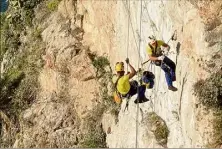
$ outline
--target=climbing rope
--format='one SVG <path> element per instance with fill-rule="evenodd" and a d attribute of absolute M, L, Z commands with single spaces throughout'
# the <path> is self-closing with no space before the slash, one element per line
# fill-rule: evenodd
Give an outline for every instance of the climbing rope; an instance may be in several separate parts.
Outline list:
<path fill-rule="evenodd" d="M 132 23 L 130 12 L 130 0 L 129 2 L 129 6 L 128 8 L 128 3 L 127 3 L 128 1 L 126 0 L 126 3 L 123 2 L 125 1 L 122 1 L 128 15 L 128 32 L 127 43 L 128 41 L 127 46 L 127 57 L 128 59 L 129 47 L 129 30 L 130 24 L 132 29 L 133 35 L 133 36 L 135 43 L 139 58 L 138 59 L 138 69 L 139 67 L 139 63 L 141 62 L 140 49 L 140 45 L 139 46 L 138 46 L 134 30 Z M 125 109 L 128 109 L 129 102 L 129 98 L 128 100 L 127 98 L 126 105 Z M 139 39 L 139 45 L 141 40 L 141 34 L 140 32 Z M 127 73 L 128 71 L 128 64 L 127 66 Z M 139 83 L 139 78 L 138 81 Z"/>
<path fill-rule="evenodd" d="M 125 5 L 123 1 L 123 4 L 127 12 L 128 16 L 128 32 L 127 43 L 128 41 L 127 46 L 127 57 L 128 59 L 129 39 L 129 26 L 131 25 L 132 30 L 134 39 L 138 53 L 138 67 L 139 69 L 141 59 L 140 52 L 141 39 L 142 19 L 142 0 L 141 1 L 141 7 L 140 22 L 140 29 L 139 40 L 139 44 L 137 44 L 137 43 L 134 30 L 133 28 L 132 21 L 130 15 L 130 0 L 129 3 L 129 7 L 127 7 L 128 5 L 126 7 L 127 2 Z M 136 120 L 136 148 L 138 148 L 138 124 L 139 108 L 139 100 L 137 97 L 137 105 Z M 140 79 L 139 76 L 139 72 L 137 75 L 138 82 L 138 84 Z M 137 96 L 139 93 L 139 86 L 137 89 Z"/>
<path fill-rule="evenodd" d="M 138 125 L 139 110 L 139 101 L 138 100 L 140 99 L 137 98 L 137 106 L 136 121 L 136 148 L 138 148 L 138 127 L 139 123 Z M 141 44 L 141 40 L 142 26 L 142 0 L 141 1 L 141 5 L 140 20 L 140 33 L 139 46 L 139 50 L 140 52 Z M 138 67 L 139 69 L 140 61 L 140 53 L 137 54 L 139 54 L 138 57 L 139 55 L 138 60 Z M 139 94 L 139 86 L 137 89 L 137 94 Z M 140 80 L 139 75 L 138 73 L 137 78 L 138 76 L 138 81 L 139 83 L 139 78 Z"/>
<path fill-rule="evenodd" d="M 128 55 L 129 51 L 129 19 L 130 15 L 128 15 L 128 24 L 127 29 L 128 27 L 127 31 L 128 29 L 127 34 L 127 47 L 126 52 L 127 50 L 126 54 L 127 52 L 127 56 L 126 56 L 128 60 L 129 54 Z M 126 105 L 124 111 L 124 113 L 127 109 L 128 110 L 129 103 L 130 97 L 127 97 L 126 100 Z M 127 7 L 130 11 L 130 2 L 129 1 L 126 0 Z M 127 65 L 127 74 L 128 72 L 128 63 Z M 129 3 L 129 4 L 128 6 L 128 1 Z"/>
<path fill-rule="evenodd" d="M 128 15 L 128 26 L 127 39 L 127 59 L 129 57 L 129 53 L 128 55 L 129 52 L 128 53 L 129 50 L 129 23 L 130 17 L 129 19 L 130 15 Z M 125 2 L 128 3 L 129 2 L 128 8 L 130 11 L 130 1 L 125 0 L 127 1 Z M 128 72 L 128 64 L 127 66 L 127 74 Z"/>
<path fill-rule="evenodd" d="M 140 58 L 139 59 L 141 62 L 140 49 L 140 48 L 137 42 L 134 30 L 132 22 L 129 8 L 128 8 L 124 2 L 125 1 L 122 1 L 125 8 L 127 12 L 129 20 L 130 25 L 132 29 L 133 37 L 135 42 L 136 48 Z M 141 35 L 139 35 L 139 40 L 140 38 L 139 43 L 141 40 Z"/>
<path fill-rule="evenodd" d="M 142 8 L 142 0 L 141 0 L 141 4 L 140 21 L 140 29 L 139 40 L 139 44 L 137 43 L 134 30 L 133 28 L 132 21 L 130 15 L 130 0 L 128 6 L 128 1 L 126 1 L 126 6 L 123 1 L 123 4 L 127 12 L 128 12 L 128 26 L 127 43 L 127 57 L 128 59 L 129 47 L 129 26 L 131 25 L 132 30 L 135 43 L 136 47 L 137 47 L 138 55 L 138 69 L 141 63 L 140 62 L 141 58 L 140 54 L 141 42 L 142 23 L 142 13 L 143 15 Z M 139 112 L 139 100 L 137 97 L 137 104 L 136 121 L 136 140 L 135 145 L 136 143 L 136 148 L 138 148 L 138 128 L 139 122 L 138 124 Z M 161 71 L 160 69 L 159 79 L 157 85 L 155 85 L 155 89 L 156 93 L 154 93 L 154 100 L 153 111 L 155 111 L 155 101 L 157 97 L 157 91 L 159 88 L 159 84 L 161 76 Z M 149 69 L 150 67 L 152 72 L 152 68 L 154 68 L 154 73 L 155 71 L 155 67 L 153 67 L 151 66 L 153 65 L 151 61 L 150 62 L 148 69 Z M 137 74 L 138 84 L 140 78 L 139 73 Z M 139 86 L 137 89 L 137 94 L 139 94 Z M 162 68 L 163 61 L 162 63 L 161 61 L 161 65 L 160 67 Z M 157 80 L 155 76 L 155 84 Z M 127 73 L 128 71 L 128 65 L 127 67 Z M 152 27 L 153 31 L 154 33 L 154 30 Z M 167 44 L 169 42 L 168 40 Z"/>

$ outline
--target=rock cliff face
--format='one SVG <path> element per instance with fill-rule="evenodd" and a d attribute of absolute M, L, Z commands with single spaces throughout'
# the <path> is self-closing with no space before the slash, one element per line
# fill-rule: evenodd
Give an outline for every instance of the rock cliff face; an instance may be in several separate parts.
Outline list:
<path fill-rule="evenodd" d="M 83 25 L 85 31 L 84 38 L 87 44 L 92 45 L 92 50 L 102 53 L 108 53 L 109 58 L 112 66 L 118 61 L 123 61 L 127 56 L 135 67 L 141 67 L 140 63 L 148 59 L 145 50 L 148 40 L 148 36 L 153 35 L 167 42 L 175 30 L 177 34 L 177 41 L 168 41 L 171 48 L 169 56 L 177 65 L 177 80 L 174 84 L 178 88 L 177 92 L 168 91 L 165 81 L 164 73 L 157 67 L 148 68 L 148 64 L 143 68 L 151 70 L 156 74 L 155 87 L 152 91 L 147 91 L 147 95 L 152 101 L 139 105 L 138 147 L 159 147 L 154 138 L 146 134 L 150 131 L 145 126 L 143 119 L 149 111 L 154 111 L 165 120 L 170 132 L 167 145 L 169 147 L 204 147 L 208 142 L 212 132 L 212 127 L 211 125 L 212 117 L 199 106 L 197 98 L 193 94 L 193 85 L 197 80 L 206 78 L 212 72 L 221 68 L 221 58 L 215 59 L 214 55 L 221 54 L 221 16 L 221 1 L 206 2 L 200 1 L 142 1 L 142 6 L 140 1 L 131 1 L 127 3 L 126 1 L 81 1 L 78 5 L 78 13 L 87 12 Z M 123 102 L 119 116 L 119 122 L 115 124 L 108 115 L 104 116 L 104 125 L 111 128 L 111 134 L 107 134 L 107 143 L 109 147 L 135 147 L 136 133 L 136 106 L 131 99 L 128 112 L 123 112 L 125 106 L 125 102 Z M 129 27 L 129 42 L 127 42 L 128 34 L 128 25 Z M 140 32 L 140 22 L 141 24 L 141 35 Z M 127 46 L 129 47 L 127 54 Z M 130 18 L 128 23 L 128 16 Z"/>
<path fill-rule="evenodd" d="M 86 132 L 87 119 L 90 114 L 96 114 L 97 118 L 90 122 L 92 128 L 96 124 L 103 129 L 107 147 L 114 148 L 131 148 L 136 146 L 141 148 L 166 147 L 204 147 L 211 141 L 212 133 L 212 113 L 200 106 L 199 101 L 193 94 L 193 85 L 200 79 L 205 79 L 212 73 L 221 68 L 222 64 L 221 56 L 222 44 L 222 1 L 214 1 L 183 0 L 173 1 L 140 1 L 136 0 L 126 1 L 118 1 L 62 0 L 59 4 L 57 10 L 46 17 L 41 6 L 36 9 L 36 23 L 40 24 L 43 30 L 41 36 L 46 46 L 45 53 L 42 57 L 46 63 L 39 76 L 40 89 L 37 98 L 30 108 L 23 112 L 20 124 L 21 128 L 13 147 L 92 147 L 96 141 L 91 141 L 91 145 L 81 144 Z M 142 68 L 151 71 L 155 74 L 155 88 L 146 91 L 146 95 L 151 101 L 138 105 L 134 104 L 135 97 L 130 98 L 128 110 L 124 111 L 126 103 L 123 99 L 118 115 L 111 110 L 104 112 L 107 105 L 95 113 L 95 109 L 103 105 L 101 83 L 102 79 L 97 78 L 97 71 L 90 56 L 91 52 L 108 57 L 112 69 L 117 61 L 123 61 L 127 56 L 135 69 Z M 176 74 L 177 79 L 174 85 L 178 88 L 177 92 L 169 91 L 166 84 L 164 73 L 160 68 L 148 63 L 141 67 L 141 63 L 147 60 L 146 48 L 150 34 L 169 43 L 171 48 L 168 56 L 177 64 Z M 157 129 L 165 131 L 160 139 L 155 133 Z M 176 33 L 176 41 L 169 40 L 174 32 Z M 107 89 L 105 95 L 110 95 Z"/>

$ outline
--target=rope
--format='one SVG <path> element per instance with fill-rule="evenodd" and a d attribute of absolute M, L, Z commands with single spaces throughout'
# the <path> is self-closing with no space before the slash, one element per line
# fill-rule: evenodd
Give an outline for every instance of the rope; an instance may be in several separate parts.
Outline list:
<path fill-rule="evenodd" d="M 122 1 L 125 8 L 129 16 L 128 19 L 129 17 L 129 21 L 132 29 L 134 40 L 136 45 L 137 51 L 139 55 L 140 59 L 139 60 L 141 59 L 140 52 L 140 48 L 137 43 L 134 30 L 132 23 L 132 21 L 130 15 L 130 11 L 127 7 L 125 3 L 124 5 L 124 1 Z M 141 34 L 139 38 L 140 38 L 141 41 Z M 140 43 L 139 42 L 139 44 L 140 44 Z"/>
<path fill-rule="evenodd" d="M 129 57 L 129 53 L 128 55 L 129 51 L 129 17 L 130 17 L 128 14 L 128 27 L 127 40 L 127 50 L 126 48 L 127 54 L 127 59 Z M 126 100 L 126 105 L 124 111 L 125 113 L 126 108 L 128 110 L 129 101 L 130 97 L 127 97 Z M 129 3 L 129 7 L 128 5 L 128 1 L 126 0 L 126 3 L 129 8 L 127 9 L 130 9 L 130 1 Z M 128 63 L 127 65 L 127 74 L 128 72 Z"/>
<path fill-rule="evenodd" d="M 138 100 L 140 99 L 137 98 L 137 106 L 136 121 L 136 148 L 138 148 L 138 123 L 139 109 L 139 101 Z M 140 20 L 140 35 L 139 46 L 139 50 L 140 52 L 141 45 L 141 39 L 142 25 L 142 0 L 141 1 L 141 5 Z M 138 67 L 139 69 L 140 61 L 140 53 L 139 53 L 138 57 L 139 55 L 138 62 Z M 139 88 L 137 88 L 137 94 L 139 94 Z M 139 81 L 139 74 L 137 75 L 138 79 L 138 83 Z"/>
<path fill-rule="evenodd" d="M 138 54 L 138 69 L 140 64 L 141 58 L 140 54 L 141 42 L 142 26 L 142 0 L 141 1 L 141 5 L 140 20 L 140 27 L 139 42 L 139 47 L 136 40 L 135 33 L 133 28 L 132 21 L 130 15 L 130 4 L 129 2 L 129 7 L 126 6 L 126 3 L 125 5 L 123 1 L 123 4 L 128 13 L 128 34 L 127 43 L 128 41 L 127 50 L 127 58 L 128 56 L 129 36 L 129 28 L 130 24 L 133 32 L 133 34 L 134 40 L 137 48 Z M 139 101 L 138 101 L 139 99 L 137 98 L 137 105 L 136 120 L 136 148 L 138 148 L 138 125 L 139 109 Z M 139 88 L 137 88 L 137 94 L 139 94 Z M 139 83 L 139 74 L 137 75 L 138 81 Z"/>
<path fill-rule="evenodd" d="M 129 51 L 128 53 L 129 49 L 129 25 L 130 15 L 128 15 L 128 27 L 127 40 L 127 58 L 129 57 L 129 53 L 128 55 Z M 129 2 L 128 10 L 129 9 L 130 11 L 130 1 L 128 1 L 126 0 L 127 4 Z M 128 64 L 127 66 L 127 74 L 128 72 Z"/>

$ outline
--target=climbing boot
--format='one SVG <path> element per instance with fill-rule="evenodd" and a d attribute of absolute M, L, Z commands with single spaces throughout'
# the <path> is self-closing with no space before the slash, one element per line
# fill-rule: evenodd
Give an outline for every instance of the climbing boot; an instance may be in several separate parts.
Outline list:
<path fill-rule="evenodd" d="M 172 91 L 177 91 L 177 88 L 173 86 L 168 86 L 168 89 Z"/>
<path fill-rule="evenodd" d="M 139 103 L 143 103 L 149 101 L 149 99 L 145 97 L 138 100 L 137 98 L 134 102 L 135 104 Z"/>

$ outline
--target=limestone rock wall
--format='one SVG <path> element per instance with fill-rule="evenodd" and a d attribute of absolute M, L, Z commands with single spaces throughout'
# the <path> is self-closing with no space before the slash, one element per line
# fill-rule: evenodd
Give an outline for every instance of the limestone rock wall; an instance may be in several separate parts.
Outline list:
<path fill-rule="evenodd" d="M 109 113 L 104 113 L 102 122 L 102 126 L 106 133 L 106 142 L 108 147 L 115 148 L 129 148 L 136 147 L 136 137 L 138 147 L 144 148 L 167 147 L 204 147 L 208 142 L 212 133 L 211 120 L 211 116 L 199 107 L 196 97 L 193 94 L 193 85 L 198 79 L 205 78 L 212 72 L 221 67 L 221 58 L 214 57 L 218 52 L 221 56 L 221 49 L 222 27 L 221 22 L 222 20 L 221 1 L 212 1 L 212 2 L 193 0 L 188 1 L 182 0 L 169 1 L 157 0 L 144 1 L 132 0 L 128 1 L 120 0 L 113 1 L 107 0 L 102 1 L 92 0 L 62 0 L 58 7 L 58 11 L 54 12 L 42 23 L 43 31 L 41 35 L 46 45 L 46 52 L 43 58 L 46 62 L 45 67 L 42 71 L 39 80 L 41 89 L 37 98 L 32 107 L 26 110 L 22 116 L 24 121 L 21 127 L 21 133 L 17 138 L 14 147 L 78 147 L 79 140 L 84 127 L 82 125 L 84 118 L 90 110 L 98 104 L 102 102 L 99 97 L 100 90 L 98 82 L 95 79 L 95 70 L 86 52 L 88 49 L 100 55 L 108 56 L 113 69 L 116 61 L 124 61 L 126 57 L 129 57 L 130 61 L 135 68 L 141 67 L 141 63 L 148 59 L 145 49 L 148 42 L 148 36 L 153 35 L 167 42 L 175 30 L 177 34 L 177 40 L 168 43 L 171 47 L 169 57 L 177 64 L 177 68 L 176 72 L 177 80 L 174 84 L 178 89 L 177 93 L 168 90 L 163 72 L 159 67 L 151 66 L 148 62 L 142 69 L 152 71 L 156 76 L 154 89 L 146 91 L 146 95 L 151 101 L 139 105 L 139 109 L 134 103 L 135 97 L 131 97 L 128 110 L 124 111 L 126 102 L 125 99 L 121 105 L 121 109 L 118 115 L 118 121 L 114 116 Z M 164 120 L 170 132 L 165 146 L 159 144 L 155 138 L 151 128 L 147 127 L 146 118 L 148 112 L 154 112 Z"/>
<path fill-rule="evenodd" d="M 89 44 L 91 48 L 101 54 L 107 53 L 113 67 L 116 61 L 124 61 L 125 57 L 129 57 L 130 61 L 136 68 L 141 67 L 140 63 L 148 59 L 145 50 L 148 40 L 148 36 L 153 35 L 167 42 L 175 30 L 177 34 L 177 41 L 168 41 L 171 48 L 169 56 L 177 65 L 177 72 L 176 70 L 177 81 L 173 84 L 178 88 L 178 92 L 172 92 L 167 89 L 164 74 L 158 67 L 152 66 L 152 68 L 147 64 L 143 69 L 148 69 L 154 72 L 156 76 L 155 89 L 147 91 L 147 95 L 152 101 L 139 105 L 138 147 L 158 147 L 158 145 L 153 137 L 147 135 L 148 130 L 144 127 L 143 118 L 148 111 L 154 111 L 165 120 L 170 131 L 167 147 L 202 147 L 206 145 L 209 139 L 211 133 L 210 116 L 203 116 L 206 114 L 198 105 L 197 99 L 193 94 L 193 85 L 198 79 L 205 78 L 213 71 L 221 67 L 221 59 L 215 59 L 211 57 L 221 52 L 221 1 L 208 2 L 204 1 L 142 1 L 142 8 L 141 1 L 107 1 L 79 1 L 77 12 L 80 13 L 87 12 L 84 18 L 85 42 Z M 109 147 L 135 147 L 136 129 L 136 106 L 133 102 L 134 96 L 130 102 L 129 111 L 123 112 L 125 105 L 125 100 L 121 106 L 121 110 L 118 123 L 109 122 L 106 115 L 104 121 L 109 124 L 103 124 L 112 129 L 111 134 L 107 134 L 107 143 Z M 127 43 L 128 33 L 128 24 L 129 26 L 129 43 Z M 212 63 L 216 64 L 210 68 L 206 66 Z M 140 24 L 141 22 L 141 34 L 140 33 Z M 130 21 L 127 20 L 130 15 Z M 127 46 L 129 47 L 127 54 Z M 141 7 L 142 9 L 142 17 L 141 14 Z"/>

